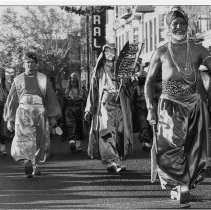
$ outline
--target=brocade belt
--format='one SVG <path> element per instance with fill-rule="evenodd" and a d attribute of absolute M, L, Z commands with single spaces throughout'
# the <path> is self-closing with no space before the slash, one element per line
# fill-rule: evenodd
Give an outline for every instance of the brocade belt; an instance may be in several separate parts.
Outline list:
<path fill-rule="evenodd" d="M 183 95 L 187 95 L 196 93 L 196 83 L 192 84 L 186 83 L 188 82 L 181 80 L 183 81 L 167 81 L 163 80 L 162 83 L 162 92 L 163 94 L 174 95 L 178 95 L 176 96 Z"/>
<path fill-rule="evenodd" d="M 19 103 L 23 105 L 43 105 L 43 101 L 41 97 L 37 95 L 30 95 L 26 94 L 21 97 L 23 98 L 21 98 Z"/>
<path fill-rule="evenodd" d="M 81 104 L 82 100 L 80 99 L 76 100 L 72 99 L 67 99 L 67 104 L 73 106 L 81 106 Z"/>
<path fill-rule="evenodd" d="M 101 103 L 106 104 L 112 105 L 115 106 L 120 106 L 120 97 L 119 97 L 117 92 L 109 92 L 104 90 Z"/>

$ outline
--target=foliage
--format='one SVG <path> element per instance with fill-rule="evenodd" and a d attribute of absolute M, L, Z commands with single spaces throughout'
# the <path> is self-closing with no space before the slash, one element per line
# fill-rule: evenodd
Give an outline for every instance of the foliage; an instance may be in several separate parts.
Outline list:
<path fill-rule="evenodd" d="M 71 14 L 64 12 L 58 7 L 31 6 L 29 7 L 22 7 L 23 11 L 20 15 L 14 8 L 7 8 L 2 16 L 2 29 L 0 32 L 0 65 L 5 68 L 15 68 L 17 74 L 17 69 L 20 69 L 22 65 L 21 60 L 22 55 L 25 50 L 31 50 L 37 53 L 39 60 L 39 70 L 53 77 L 61 76 L 66 71 L 68 75 L 79 66 L 80 52 L 80 37 L 78 36 L 79 30 L 78 25 L 74 18 L 76 15 Z"/>
<path fill-rule="evenodd" d="M 92 12 L 100 12 L 98 13 L 105 11 L 103 10 L 113 9 L 113 7 L 111 6 L 62 6 L 61 8 L 67 12 L 70 13 L 74 13 L 80 15 L 91 15 Z"/>

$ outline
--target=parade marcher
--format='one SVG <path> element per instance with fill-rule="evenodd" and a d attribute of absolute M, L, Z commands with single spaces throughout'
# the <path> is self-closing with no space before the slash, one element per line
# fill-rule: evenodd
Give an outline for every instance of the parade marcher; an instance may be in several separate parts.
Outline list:
<path fill-rule="evenodd" d="M 133 102 L 131 107 L 133 107 L 133 112 L 132 110 L 133 116 L 133 129 L 134 133 L 139 133 L 138 137 L 140 142 L 142 146 L 142 149 L 146 151 L 150 150 L 152 142 L 152 129 L 147 120 L 147 110 L 145 98 L 144 93 L 144 86 L 146 77 L 144 74 L 143 68 L 141 68 L 140 64 L 137 64 L 137 68 L 136 66 L 137 71 L 134 77 L 133 86 Z"/>
<path fill-rule="evenodd" d="M 206 120 L 208 124 L 209 122 L 209 130 L 211 133 L 211 121 L 210 123 L 211 115 L 211 78 L 209 74 L 207 69 L 202 66 L 201 67 L 200 75 L 199 80 L 198 78 L 197 89 L 201 96 L 203 102 L 203 104 L 204 102 L 208 109 L 208 115 L 206 115 Z M 210 170 L 211 166 L 211 146 L 210 148 L 211 141 L 211 137 L 208 141 L 208 162 L 207 167 L 208 171 Z"/>
<path fill-rule="evenodd" d="M 0 69 L 0 128 L 1 126 L 0 135 L 0 152 L 4 155 L 8 154 L 7 153 L 6 148 L 6 144 L 9 138 L 9 134 L 10 135 L 7 129 L 6 124 L 3 119 L 3 115 L 4 107 L 6 100 L 6 99 L 8 95 L 8 91 L 6 87 L 5 78 L 5 73 L 4 69 Z"/>
<path fill-rule="evenodd" d="M 133 135 L 132 128 L 132 116 L 130 108 L 130 103 L 129 94 L 127 86 L 128 82 L 125 80 L 122 82 L 123 86 L 119 89 L 118 83 L 115 79 L 115 67 L 114 63 L 116 55 L 116 49 L 110 44 L 106 44 L 103 48 L 102 52 L 99 57 L 92 76 L 91 84 L 85 110 L 85 120 L 88 120 L 92 115 L 91 127 L 89 137 L 88 153 L 91 158 L 100 159 L 103 163 L 107 165 L 107 172 L 118 172 L 123 171 L 127 168 L 122 164 L 120 159 L 126 157 L 132 148 Z"/>
<path fill-rule="evenodd" d="M 67 134 L 66 133 L 69 142 L 70 150 L 74 152 L 77 152 L 82 151 L 82 147 L 81 142 L 85 139 L 84 132 L 83 116 L 84 114 L 86 99 L 86 94 L 84 90 L 81 86 L 80 81 L 79 75 L 77 72 L 73 72 L 70 76 L 70 78 L 68 86 L 65 91 L 66 100 L 65 113 L 65 127 Z"/>
<path fill-rule="evenodd" d="M 4 114 L 4 119 L 7 123 L 7 128 L 11 131 L 15 130 L 15 135 L 12 142 L 11 149 L 11 155 L 16 161 L 24 165 L 27 177 L 31 177 L 39 174 L 37 166 L 40 162 L 45 161 L 47 153 L 47 145 L 49 145 L 49 131 L 48 118 L 52 123 L 55 123 L 55 118 L 61 116 L 61 110 L 50 82 L 45 75 L 36 71 L 36 68 L 38 60 L 36 54 L 32 52 L 26 52 L 23 57 L 23 62 L 25 71 L 16 77 L 13 82 L 5 105 Z"/>
<path fill-rule="evenodd" d="M 145 94 L 148 111 L 148 122 L 154 126 L 157 122 L 157 138 L 153 139 L 153 151 L 155 155 L 151 163 L 153 167 L 151 181 L 155 181 L 157 169 L 160 180 L 162 189 L 171 190 L 171 198 L 179 200 L 181 204 L 189 205 L 190 197 L 190 190 L 196 187 L 197 184 L 203 180 L 207 165 L 207 144 L 209 136 L 208 126 L 206 115 L 208 115 L 206 104 L 202 102 L 201 97 L 196 88 L 199 75 L 199 66 L 204 65 L 211 71 L 211 58 L 207 50 L 202 46 L 196 44 L 188 39 L 188 18 L 186 13 L 179 7 L 173 7 L 168 14 L 166 19 L 171 35 L 171 41 L 156 49 L 151 59 L 150 66 L 145 85 Z M 155 89 L 156 78 L 159 73 L 162 73 L 162 93 L 159 100 L 158 110 L 154 110 L 153 97 Z"/>

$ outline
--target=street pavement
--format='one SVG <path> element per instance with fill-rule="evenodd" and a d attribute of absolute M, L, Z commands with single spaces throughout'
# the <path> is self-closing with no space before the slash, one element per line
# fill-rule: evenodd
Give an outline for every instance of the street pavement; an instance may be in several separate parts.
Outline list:
<path fill-rule="evenodd" d="M 0 156 L 0 209 L 167 209 L 182 208 L 176 201 L 170 199 L 169 192 L 162 191 L 157 178 L 155 183 L 150 183 L 150 154 L 141 150 L 140 144 L 136 140 L 134 154 L 124 162 L 128 170 L 124 173 L 116 175 L 107 173 L 103 165 L 98 160 L 90 160 L 86 153 L 86 149 L 80 154 L 74 154 L 69 151 L 67 142 L 63 142 L 58 138 L 51 139 L 51 155 L 47 162 L 41 166 L 42 175 L 29 179 L 26 178 L 20 165 L 16 164 L 12 158 L 8 156 Z M 207 173 L 206 179 L 196 189 L 191 192 L 192 196 L 190 209 L 211 209 L 211 174 Z"/>

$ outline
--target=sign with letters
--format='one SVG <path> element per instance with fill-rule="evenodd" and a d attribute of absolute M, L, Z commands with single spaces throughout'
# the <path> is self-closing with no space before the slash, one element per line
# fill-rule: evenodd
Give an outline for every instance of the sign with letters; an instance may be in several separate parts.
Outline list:
<path fill-rule="evenodd" d="M 101 52 L 102 46 L 106 43 L 105 36 L 105 24 L 106 10 L 99 12 L 93 12 L 92 17 L 92 46 L 94 51 Z"/>

